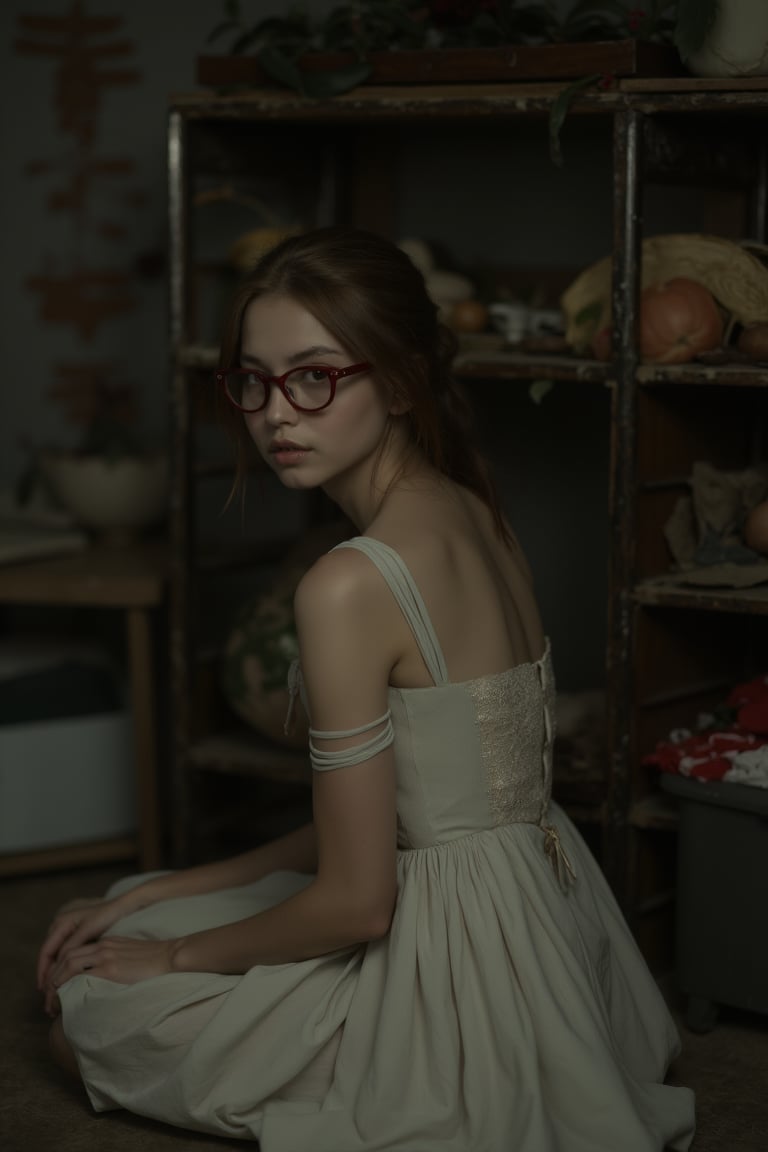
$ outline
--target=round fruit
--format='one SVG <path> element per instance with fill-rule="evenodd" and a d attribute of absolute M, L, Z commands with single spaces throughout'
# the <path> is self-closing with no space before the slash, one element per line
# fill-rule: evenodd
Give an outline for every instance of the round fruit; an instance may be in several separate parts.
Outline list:
<path fill-rule="evenodd" d="M 722 341 L 724 327 L 722 313 L 713 295 L 701 283 L 682 277 L 651 285 L 642 292 L 640 304 L 640 352 L 643 360 L 664 364 L 682 363 L 691 360 L 698 354 L 718 347 Z"/>
<path fill-rule="evenodd" d="M 768 499 L 754 506 L 748 513 L 744 527 L 744 539 L 747 546 L 756 552 L 763 554 L 768 554 Z"/>
<path fill-rule="evenodd" d="M 763 322 L 745 326 L 741 331 L 737 340 L 737 348 L 750 358 L 763 361 L 768 360 L 768 323 Z"/>
<path fill-rule="evenodd" d="M 488 325 L 489 315 L 487 307 L 479 300 L 470 298 L 455 302 L 450 311 L 450 324 L 456 331 L 466 333 L 475 333 L 484 331 Z"/>

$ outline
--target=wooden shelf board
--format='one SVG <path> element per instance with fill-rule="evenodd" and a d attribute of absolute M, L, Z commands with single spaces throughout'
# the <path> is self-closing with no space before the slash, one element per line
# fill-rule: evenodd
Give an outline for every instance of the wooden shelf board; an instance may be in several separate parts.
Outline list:
<path fill-rule="evenodd" d="M 684 608 L 682 609 L 764 615 L 768 613 L 768 585 L 759 585 L 744 589 L 674 585 L 662 582 L 648 581 L 635 587 L 632 594 L 634 600 L 642 606 Z"/>
<path fill-rule="evenodd" d="M 546 379 L 610 384 L 615 381 L 615 365 L 578 356 L 550 355 L 543 353 L 526 353 L 510 347 L 486 351 L 469 349 L 460 351 L 454 362 L 455 373 L 463 378 L 514 379 Z M 646 389 L 662 386 L 696 386 L 768 388 L 768 368 L 763 365 L 749 365 L 738 363 L 727 363 L 722 365 L 700 364 L 671 365 L 641 364 L 637 370 L 637 382 Z M 181 347 L 177 353 L 177 363 L 182 367 L 200 370 L 214 370 L 218 364 L 219 351 L 217 347 L 192 343 Z"/>
<path fill-rule="evenodd" d="M 608 384 L 610 374 L 609 366 L 597 361 L 574 357 L 524 353 L 511 350 L 483 353 L 464 352 L 455 360 L 454 369 L 457 375 L 462 378 L 525 380 L 550 379 L 554 381 L 569 381 Z"/>
<path fill-rule="evenodd" d="M 568 79 L 551 80 L 528 79 L 454 83 L 366 84 L 337 96 L 325 98 L 306 98 L 291 90 L 251 84 L 229 92 L 208 88 L 171 94 L 170 108 L 188 119 L 297 120 L 313 122 L 396 120 L 406 117 L 425 119 L 471 117 L 548 115 Z M 768 106 L 768 88 L 766 77 L 715 79 L 668 75 L 652 77 L 620 76 L 610 89 L 589 88 L 578 94 L 569 107 L 569 115 L 609 114 L 623 108 L 636 108 L 648 113 L 670 111 L 701 113 L 710 111 L 762 113 Z M 589 75 L 589 67 L 578 74 Z"/>
<path fill-rule="evenodd" d="M 664 45 L 648 40 L 628 37 L 565 43 L 524 44 L 520 43 L 473 47 L 416 48 L 372 51 L 367 57 L 369 75 L 362 90 L 374 85 L 435 84 L 463 85 L 479 82 L 515 83 L 545 80 L 574 80 L 595 72 L 614 76 L 653 76 L 678 75 L 682 70 L 679 54 L 672 45 Z M 212 54 L 198 57 L 196 79 L 202 86 L 267 85 L 272 82 L 254 53 Z M 348 68 L 356 63 L 354 53 L 324 50 L 306 53 L 298 58 L 297 67 L 308 78 L 335 69 Z"/>
<path fill-rule="evenodd" d="M 248 87 L 227 94 L 209 89 L 172 94 L 171 108 L 191 118 L 293 119 L 330 121 L 359 120 L 364 117 L 400 119 L 413 114 L 440 117 L 471 114 L 491 116 L 503 111 L 517 116 L 539 111 L 546 114 L 562 90 L 563 81 L 531 81 L 520 82 L 363 85 L 351 91 L 327 98 L 306 98 L 291 90 L 272 87 Z M 594 89 L 574 99 L 570 111 L 607 111 L 624 99 L 618 92 Z"/>
<path fill-rule="evenodd" d="M 667 94 L 682 93 L 758 93 L 762 92 L 768 94 L 768 76 L 736 77 L 699 77 L 691 75 L 674 77 L 660 77 L 638 76 L 622 78 L 619 83 L 621 90 L 628 92 L 663 93 Z"/>
<path fill-rule="evenodd" d="M 308 755 L 270 743 L 263 739 L 253 730 L 243 729 L 218 733 L 193 744 L 188 753 L 188 761 L 196 768 L 210 770 L 228 774 L 262 777 L 292 783 L 311 784 L 311 770 Z"/>
<path fill-rule="evenodd" d="M 764 365 L 757 365 L 729 362 L 721 364 L 701 364 L 691 363 L 683 365 L 668 366 L 655 364 L 642 364 L 637 368 L 636 378 L 641 387 L 652 388 L 658 386 L 678 386 L 747 387 L 764 388 L 768 387 L 768 368 Z"/>
<path fill-rule="evenodd" d="M 104 607 L 141 607 L 159 605 L 164 597 L 170 561 L 166 542 L 148 540 L 139 544 L 113 547 L 93 545 L 71 553 L 0 566 L 0 603 Z"/>
<path fill-rule="evenodd" d="M 0 855 L 0 877 L 50 871 L 57 871 L 100 864 L 134 859 L 138 858 L 138 842 L 133 836 L 105 841 L 95 841 L 49 848 L 8 853 Z"/>
<path fill-rule="evenodd" d="M 639 829 L 654 830 L 673 830 L 677 828 L 679 820 L 677 805 L 668 798 L 659 794 L 654 794 L 635 802 L 629 810 L 629 825 Z"/>
<path fill-rule="evenodd" d="M 510 348 L 485 352 L 469 350 L 460 352 L 454 362 L 454 370 L 459 377 L 466 378 L 524 380 L 551 379 L 555 381 L 571 381 L 608 384 L 611 371 L 610 365 L 580 357 L 526 353 Z M 215 347 L 191 344 L 180 349 L 177 355 L 177 361 L 180 366 L 194 369 L 215 368 L 218 362 L 218 351 Z"/>

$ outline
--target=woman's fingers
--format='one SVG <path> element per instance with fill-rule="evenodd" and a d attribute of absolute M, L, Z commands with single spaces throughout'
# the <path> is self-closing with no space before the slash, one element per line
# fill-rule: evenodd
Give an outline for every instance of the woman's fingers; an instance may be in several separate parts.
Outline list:
<path fill-rule="evenodd" d="M 99 962 L 98 944 L 71 947 L 52 964 L 47 982 L 46 995 L 56 995 L 59 987 L 75 976 L 91 971 Z"/>
<path fill-rule="evenodd" d="M 42 989 L 47 981 L 51 966 L 57 959 L 61 959 L 74 948 L 100 937 L 120 916 L 120 907 L 117 901 L 98 899 L 74 902 L 57 915 L 41 948 L 38 961 L 37 972 L 38 989 Z"/>
<path fill-rule="evenodd" d="M 173 940 L 140 940 L 122 937 L 105 937 L 100 940 L 69 949 L 52 965 L 46 986 L 46 1009 L 50 1007 L 58 988 L 74 977 L 88 973 L 114 982 L 129 984 L 169 973 L 172 969 Z"/>
<path fill-rule="evenodd" d="M 51 965 L 59 954 L 63 944 L 76 930 L 79 922 L 75 914 L 70 914 L 55 919 L 40 950 L 37 966 L 37 986 L 40 991 L 45 985 Z"/>

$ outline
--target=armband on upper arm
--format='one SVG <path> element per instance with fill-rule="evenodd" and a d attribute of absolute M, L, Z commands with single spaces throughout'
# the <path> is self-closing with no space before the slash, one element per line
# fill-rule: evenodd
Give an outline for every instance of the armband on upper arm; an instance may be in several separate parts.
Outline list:
<path fill-rule="evenodd" d="M 355 765 L 370 759 L 391 745 L 394 740 L 394 731 L 391 717 L 391 713 L 388 709 L 385 714 L 370 723 L 354 729 L 335 731 L 323 731 L 309 727 L 309 740 L 310 760 L 314 769 L 322 771 Z M 380 731 L 358 744 L 336 751 L 318 749 L 313 738 L 328 740 L 345 739 L 363 734 L 383 725 Z"/>

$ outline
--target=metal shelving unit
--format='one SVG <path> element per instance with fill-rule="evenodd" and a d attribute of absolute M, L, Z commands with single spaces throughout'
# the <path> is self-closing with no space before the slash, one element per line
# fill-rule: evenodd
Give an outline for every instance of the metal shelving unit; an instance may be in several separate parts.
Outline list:
<path fill-rule="evenodd" d="M 767 198 L 765 153 L 754 128 L 768 110 L 768 87 L 763 80 L 722 83 L 684 78 L 619 80 L 611 90 L 584 92 L 568 115 L 604 118 L 612 132 L 613 222 L 612 306 L 615 358 L 608 364 L 582 358 L 464 351 L 456 369 L 473 382 L 548 379 L 573 387 L 606 387 L 610 396 L 609 555 L 608 633 L 605 656 L 609 754 L 602 776 L 590 777 L 583 802 L 570 792 L 573 814 L 602 828 L 602 864 L 649 954 L 655 946 L 642 940 L 643 918 L 663 916 L 669 875 L 658 875 L 659 837 L 675 827 L 674 813 L 640 763 L 654 732 L 660 737 L 671 707 L 689 715 L 701 696 L 695 685 L 740 675 L 759 652 L 759 644 L 722 643 L 722 620 L 765 640 L 768 595 L 763 588 L 735 591 L 664 586 L 643 541 L 662 535 L 659 507 L 673 498 L 703 442 L 717 448 L 727 409 L 730 455 L 746 468 L 765 447 L 755 431 L 768 414 L 768 376 L 763 368 L 737 363 L 661 366 L 640 364 L 636 344 L 644 193 L 649 182 L 700 179 L 731 183 L 744 193 L 753 239 L 764 241 Z M 337 220 L 386 231 L 392 218 L 385 173 L 390 157 L 378 154 L 374 129 L 385 130 L 390 141 L 414 125 L 485 124 L 507 143 L 524 120 L 546 118 L 562 87 L 555 83 L 368 86 L 334 99 L 312 100 L 267 88 L 227 95 L 206 91 L 175 97 L 170 108 L 168 146 L 171 235 L 171 368 L 175 468 L 173 502 L 172 659 L 175 741 L 176 856 L 182 860 L 190 853 L 190 774 L 201 769 L 307 778 L 305 758 L 287 753 L 276 770 L 275 749 L 265 748 L 251 732 L 198 731 L 195 712 L 196 640 L 200 611 L 195 489 L 205 469 L 194 456 L 192 383 L 216 364 L 217 350 L 196 324 L 193 192 L 199 133 L 234 140 L 234 130 L 274 148 L 276 125 L 283 137 L 308 130 L 323 143 L 322 222 Z M 698 420 L 692 441 L 664 424 L 662 406 L 672 393 Z M 713 633 L 711 657 L 718 676 L 698 669 L 699 654 L 682 617 Z M 654 439 L 678 435 L 678 444 L 663 448 L 676 465 L 654 463 Z M 718 395 L 710 424 L 696 412 L 705 393 Z M 642 703 L 655 696 L 669 697 L 679 702 L 656 707 Z M 648 492 L 669 490 L 659 506 L 650 507 Z"/>

